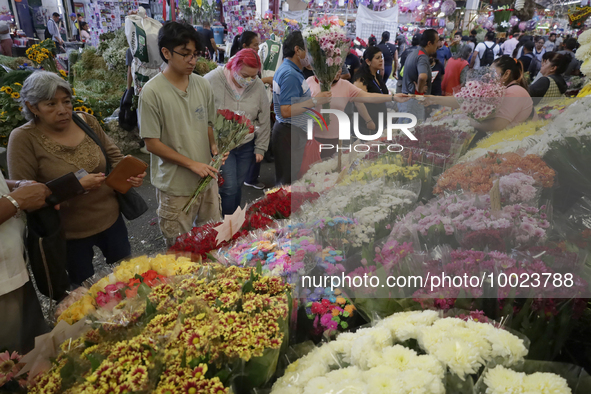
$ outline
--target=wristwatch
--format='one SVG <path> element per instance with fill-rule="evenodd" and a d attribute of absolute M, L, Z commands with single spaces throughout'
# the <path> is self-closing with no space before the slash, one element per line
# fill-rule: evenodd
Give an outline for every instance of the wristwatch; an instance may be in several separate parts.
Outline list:
<path fill-rule="evenodd" d="M 312 98 L 313 105 L 316 106 L 318 102 L 316 98 Z"/>
<path fill-rule="evenodd" d="M 17 211 L 14 217 L 19 217 L 20 215 L 21 209 L 17 201 L 11 196 L 7 194 L 3 194 L 0 198 L 5 198 L 7 199 L 13 204 Z"/>

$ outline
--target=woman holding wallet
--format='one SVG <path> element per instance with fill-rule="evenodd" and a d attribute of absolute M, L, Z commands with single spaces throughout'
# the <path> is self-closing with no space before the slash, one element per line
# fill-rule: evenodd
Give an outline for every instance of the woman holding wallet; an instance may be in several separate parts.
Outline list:
<path fill-rule="evenodd" d="M 105 150 L 106 158 L 100 147 L 73 121 L 72 90 L 67 82 L 52 72 L 38 71 L 27 78 L 21 90 L 22 111 L 28 123 L 12 131 L 8 146 L 8 158 L 9 172 L 12 179 L 23 179 L 46 183 L 69 173 L 79 173 L 83 169 L 87 174 L 79 180 L 86 192 L 60 204 L 61 222 L 67 243 L 68 274 L 73 283 L 80 284 L 95 273 L 92 262 L 94 255 L 93 246 L 99 247 L 106 258 L 107 263 L 112 264 L 131 255 L 131 250 L 127 231 L 114 190 L 104 184 L 107 159 L 114 168 L 123 157 L 119 149 L 104 132 L 95 117 L 84 113 L 77 113 L 97 135 Z M 127 180 L 134 187 L 140 187 L 146 174 L 145 172 Z"/>

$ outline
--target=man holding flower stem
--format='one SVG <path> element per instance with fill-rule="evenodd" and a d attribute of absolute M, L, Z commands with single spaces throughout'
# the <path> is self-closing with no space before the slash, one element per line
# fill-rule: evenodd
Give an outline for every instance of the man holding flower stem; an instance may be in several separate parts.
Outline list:
<path fill-rule="evenodd" d="M 304 152 L 307 141 L 306 127 L 308 118 L 304 113 L 310 108 L 330 102 L 331 92 L 322 92 L 312 99 L 310 89 L 304 77 L 302 70 L 310 64 L 303 37 L 301 31 L 296 31 L 286 36 L 283 45 L 284 61 L 277 70 L 273 78 L 273 103 L 277 121 L 273 127 L 271 140 L 272 148 L 275 157 L 276 185 L 289 184 L 296 180 L 303 160 Z"/>
<path fill-rule="evenodd" d="M 203 192 L 187 214 L 182 212 L 183 206 L 188 202 L 201 179 L 209 175 L 216 179 L 218 171 L 208 164 L 218 152 L 212 126 L 216 116 L 216 111 L 213 92 L 209 83 L 203 78 L 193 73 L 199 51 L 202 50 L 200 37 L 193 27 L 185 23 L 168 22 L 159 30 L 158 41 L 161 56 L 167 64 L 166 69 L 147 83 L 142 90 L 139 101 L 139 114 L 140 134 L 145 141 L 147 150 L 151 153 L 151 180 L 156 189 L 159 206 L 157 212 L 160 228 L 168 246 L 172 245 L 177 237 L 210 220 L 217 221 L 221 219 L 221 207 L 217 182 L 212 182 L 208 190 Z"/>

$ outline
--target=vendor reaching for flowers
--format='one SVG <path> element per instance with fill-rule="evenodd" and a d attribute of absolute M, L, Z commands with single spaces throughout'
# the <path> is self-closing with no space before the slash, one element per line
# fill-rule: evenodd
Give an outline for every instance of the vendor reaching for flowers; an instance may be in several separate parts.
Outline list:
<path fill-rule="evenodd" d="M 505 89 L 504 96 L 501 103 L 492 116 L 480 122 L 473 122 L 473 127 L 480 132 L 493 132 L 502 130 L 508 127 L 513 127 L 529 119 L 533 113 L 533 101 L 527 89 L 527 85 L 523 77 L 523 70 L 522 63 L 514 58 L 505 55 L 498 58 L 494 61 L 491 67 L 496 73 Z M 460 105 L 456 97 L 446 97 L 426 96 L 426 100 L 423 101 L 424 105 L 441 105 L 459 109 Z"/>
<path fill-rule="evenodd" d="M 245 180 L 248 171 L 253 162 L 260 163 L 269 145 L 270 135 L 270 107 L 264 85 L 257 75 L 262 65 L 256 50 L 247 48 L 241 50 L 223 67 L 210 72 L 204 77 L 210 84 L 213 91 L 218 92 L 215 96 L 215 107 L 219 109 L 226 109 L 236 112 L 243 111 L 247 119 L 260 127 L 253 134 L 249 134 L 242 145 L 231 151 L 226 162 L 221 169 L 223 174 L 224 182 L 220 187 L 220 193 L 222 200 L 222 214 L 231 215 L 241 203 L 241 187 Z"/>
<path fill-rule="evenodd" d="M 95 117 L 83 113 L 73 114 L 72 93 L 70 85 L 56 74 L 39 70 L 27 78 L 21 90 L 21 100 L 24 116 L 30 121 L 11 133 L 8 146 L 8 159 L 9 171 L 12 179 L 30 180 L 46 183 L 69 173 L 84 170 L 89 174 L 80 179 L 80 183 L 88 192 L 60 204 L 60 214 L 67 244 L 68 273 L 72 282 L 78 285 L 94 274 L 92 261 L 94 256 L 93 246 L 98 246 L 105 256 L 108 264 L 112 264 L 130 255 L 131 251 L 127 230 L 121 214 L 115 191 L 104 184 L 107 159 L 114 168 L 122 158 L 121 152 L 101 128 Z M 85 121 L 104 146 L 106 158 L 101 149 L 81 127 Z M 127 179 L 133 187 L 139 187 L 142 183 L 146 173 Z"/>
<path fill-rule="evenodd" d="M 340 69 L 332 84 L 330 92 L 332 92 L 331 109 L 343 111 L 349 102 L 373 104 L 379 104 L 393 101 L 400 102 L 404 102 L 408 100 L 402 93 L 394 96 L 381 93 L 377 93 L 369 92 L 365 87 L 361 88 L 340 77 L 342 72 Z M 314 124 L 314 137 L 320 144 L 329 144 L 333 146 L 331 149 L 322 149 L 321 156 L 323 159 L 331 156 L 335 153 L 338 144 L 339 124 L 336 115 L 331 114 L 330 122 L 327 130 L 325 127 L 319 128 L 318 124 Z M 362 104 L 357 106 L 361 122 L 367 125 L 367 129 L 381 132 L 382 130 L 376 130 L 376 124 L 365 106 Z M 316 77 L 311 77 L 306 79 L 311 91 L 312 97 L 315 97 L 321 93 L 320 84 Z M 322 107 L 319 104 L 316 109 L 319 111 Z"/>

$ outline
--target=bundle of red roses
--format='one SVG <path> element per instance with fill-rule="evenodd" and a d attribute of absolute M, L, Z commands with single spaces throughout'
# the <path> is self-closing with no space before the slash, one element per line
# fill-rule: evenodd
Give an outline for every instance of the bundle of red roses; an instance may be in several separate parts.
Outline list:
<path fill-rule="evenodd" d="M 239 112 L 235 112 L 225 109 L 223 110 L 218 110 L 213 129 L 218 150 L 217 155 L 213 157 L 209 165 L 219 170 L 222 165 L 222 160 L 224 155 L 242 144 L 248 134 L 254 133 L 255 129 L 254 125 L 243 115 Z M 199 194 L 206 190 L 213 177 L 209 176 L 201 179 L 192 197 L 183 208 L 183 212 L 188 213 L 190 208 L 197 200 Z"/>

